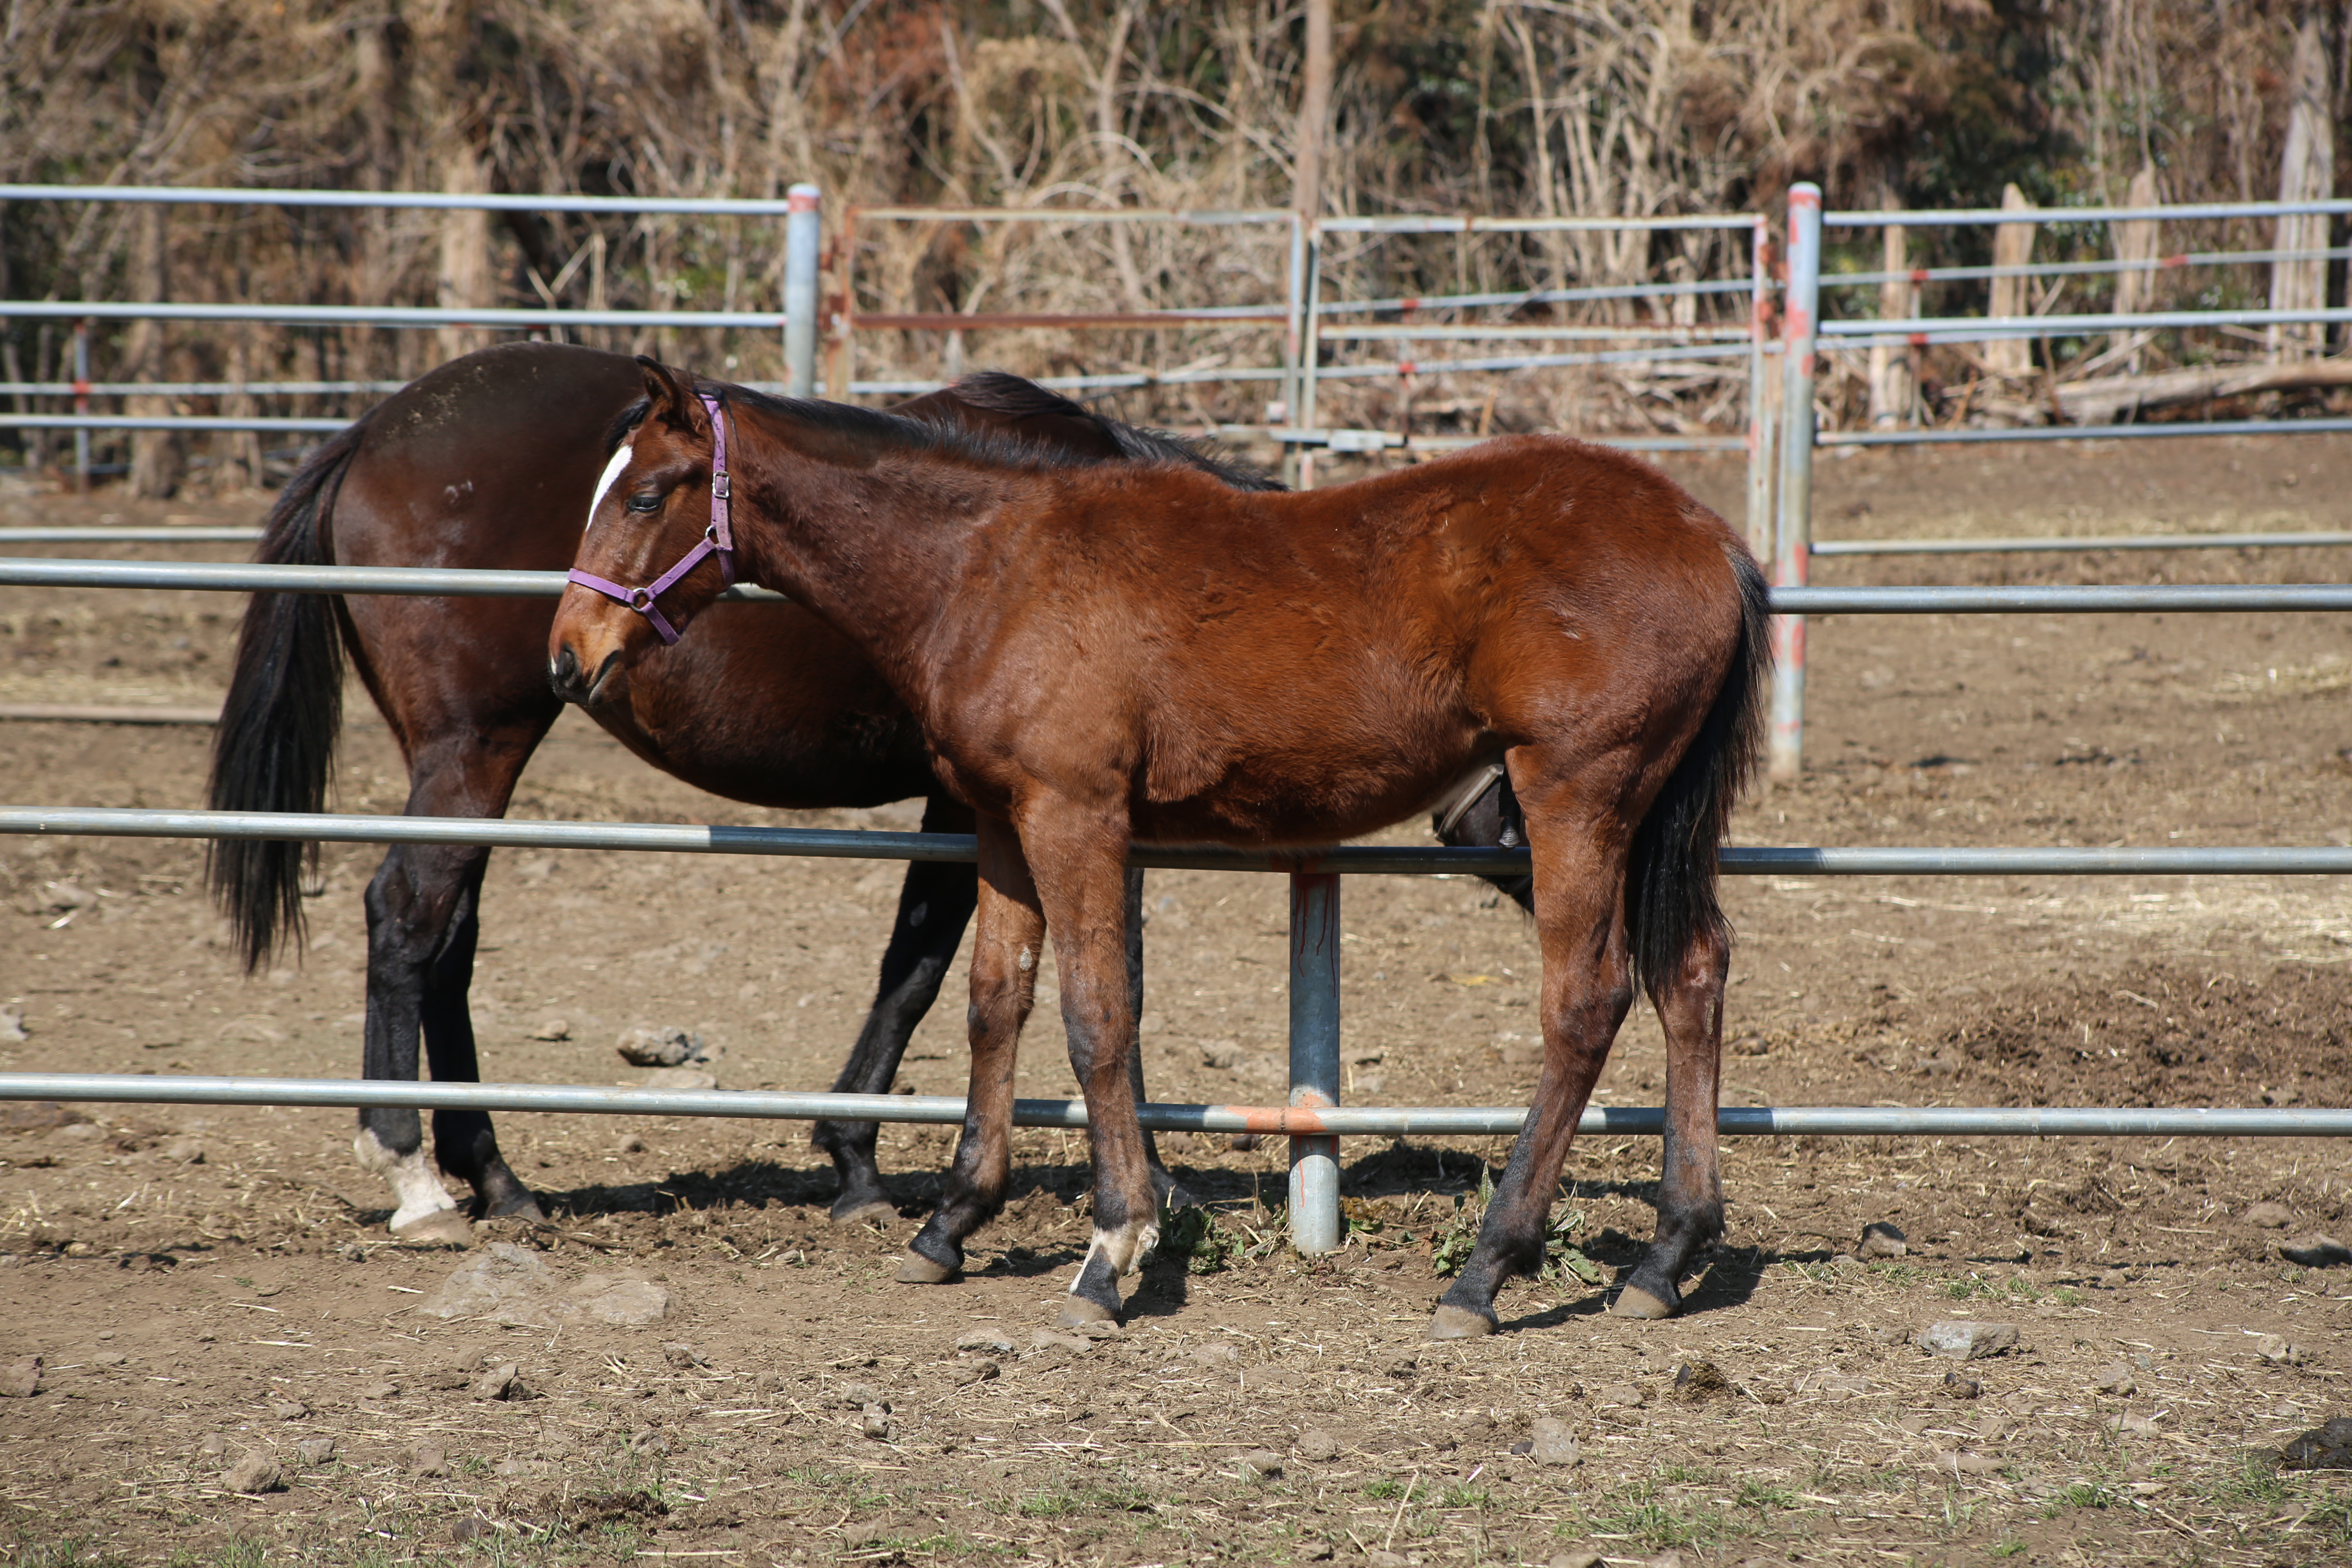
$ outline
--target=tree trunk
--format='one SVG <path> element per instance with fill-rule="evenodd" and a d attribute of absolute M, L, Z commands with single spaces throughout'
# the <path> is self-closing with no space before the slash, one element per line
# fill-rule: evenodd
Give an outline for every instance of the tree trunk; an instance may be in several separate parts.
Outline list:
<path fill-rule="evenodd" d="M 1997 268 L 2021 268 L 2030 265 L 2037 225 L 2004 224 L 1996 226 L 1993 248 L 1993 265 Z M 1994 340 L 1985 345 L 1984 359 L 1989 368 L 2001 376 L 2022 376 L 2032 373 L 2031 342 L 2025 338 Z M 2028 279 L 2022 276 L 2005 276 L 1991 279 L 1990 315 L 1996 317 L 2017 317 L 2028 315 Z M 2018 186 L 2011 183 L 2003 189 L 2003 210 L 2021 210 L 2030 206 Z"/>
<path fill-rule="evenodd" d="M 1913 418 L 1916 388 L 1915 351 L 1909 344 L 1881 342 L 1871 347 L 1869 363 L 1870 419 L 1873 428 L 1895 428 L 1909 425 Z M 1906 275 L 1881 283 L 1879 311 L 1881 321 L 1907 319 L 1914 315 L 1916 290 Z M 1907 227 L 1890 224 L 1883 229 L 1882 271 L 1895 274 L 1908 274 Z M 1890 195 L 1882 205 L 1883 210 L 1895 210 L 1900 204 Z"/>
<path fill-rule="evenodd" d="M 2305 18 L 2296 36 L 2290 73 L 2290 102 L 2279 189 L 2280 202 L 2305 202 L 2327 199 L 2333 193 L 2333 113 L 2326 58 L 2318 16 Z M 2316 255 L 2273 261 L 2269 301 L 2273 310 L 2317 309 L 2326 304 L 2326 259 Z M 2327 247 L 2330 221 L 2326 214 L 2284 215 L 2276 220 L 2273 248 L 2282 253 L 2323 252 Z M 2299 359 L 2325 351 L 2326 329 L 2323 323 L 2306 322 L 2271 326 L 2266 337 L 2270 356 L 2274 362 Z"/>
<path fill-rule="evenodd" d="M 132 434 L 131 476 L 131 491 L 142 499 L 166 499 L 176 491 L 184 468 L 184 437 L 178 431 L 144 431 Z M 169 298 L 167 205 L 155 204 L 146 206 L 137 216 L 131 277 L 138 300 L 159 302 Z M 124 341 L 124 380 L 141 382 L 163 380 L 167 363 L 162 322 L 143 320 L 132 322 Z M 126 411 L 133 416 L 166 416 L 174 411 L 172 400 L 159 396 L 129 397 Z"/>
<path fill-rule="evenodd" d="M 2133 220 L 2112 225 L 2114 254 L 2117 262 L 2152 264 L 2159 258 L 2159 226 L 2155 220 Z M 2153 297 L 2153 270 L 2141 269 L 2118 272 L 2114 293 L 2114 309 L 2119 315 L 2147 310 Z M 2131 182 L 2123 205 L 2132 208 L 2156 205 L 2159 199 L 2153 167 L 2144 166 Z M 2126 362 L 2128 374 L 2137 375 L 2141 367 L 2141 353 L 2134 347 Z M 2115 335 L 2114 345 L 2120 348 L 2137 335 L 2128 331 Z"/>
<path fill-rule="evenodd" d="M 408 7 L 406 18 L 415 51 L 412 87 L 425 152 L 423 161 L 427 176 L 444 192 L 472 194 L 488 190 L 487 170 L 472 139 L 458 70 L 472 45 L 476 9 L 469 0 L 421 0 Z M 444 310 L 479 307 L 491 303 L 488 215 L 481 210 L 451 210 L 439 214 L 435 302 Z M 442 359 L 454 358 L 488 342 L 483 331 L 460 325 L 438 328 L 436 338 Z"/>

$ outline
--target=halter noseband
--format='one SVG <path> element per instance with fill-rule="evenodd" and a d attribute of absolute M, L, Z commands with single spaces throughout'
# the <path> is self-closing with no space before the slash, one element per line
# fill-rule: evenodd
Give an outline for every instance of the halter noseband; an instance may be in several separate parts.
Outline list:
<path fill-rule="evenodd" d="M 657 607 L 657 599 L 713 553 L 718 556 L 725 583 L 731 585 L 735 582 L 730 520 L 730 489 L 726 452 L 726 429 L 720 402 L 705 393 L 699 396 L 710 416 L 713 437 L 711 468 L 711 521 L 701 538 L 676 564 L 647 586 L 632 588 L 575 568 L 568 574 L 570 582 L 584 586 L 645 616 L 666 645 L 676 645 L 681 635 Z"/>

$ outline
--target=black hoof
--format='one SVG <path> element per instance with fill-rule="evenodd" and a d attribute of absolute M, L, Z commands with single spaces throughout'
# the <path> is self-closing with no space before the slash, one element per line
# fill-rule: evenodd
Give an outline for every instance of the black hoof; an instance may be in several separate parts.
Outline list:
<path fill-rule="evenodd" d="M 1152 1165 L 1150 1173 L 1160 1211 L 1167 1213 L 1196 1205 L 1197 1201 L 1182 1184 L 1180 1179 L 1162 1166 Z"/>
<path fill-rule="evenodd" d="M 828 1215 L 834 1224 L 843 1226 L 865 1223 L 889 1224 L 899 1218 L 896 1207 L 879 1189 L 860 1192 L 845 1192 L 833 1203 Z"/>
<path fill-rule="evenodd" d="M 1607 1310 L 1613 1315 L 1640 1320 L 1658 1321 L 1672 1317 L 1682 1308 L 1684 1299 L 1672 1269 L 1646 1258 L 1624 1280 Z"/>
<path fill-rule="evenodd" d="M 533 1192 L 502 1164 L 485 1171 L 476 1184 L 476 1195 L 469 1208 L 474 1219 L 518 1218 L 535 1223 L 544 1222 L 548 1216 Z"/>
<path fill-rule="evenodd" d="M 1119 1322 L 1122 1305 L 1116 1270 L 1102 1253 L 1091 1251 L 1064 1305 L 1059 1321 L 1069 1326 L 1083 1321 Z"/>
<path fill-rule="evenodd" d="M 961 1277 L 965 1259 L 963 1250 L 957 1242 L 935 1232 L 929 1224 L 908 1243 L 908 1255 L 902 1261 L 897 1278 L 903 1283 L 941 1283 Z"/>

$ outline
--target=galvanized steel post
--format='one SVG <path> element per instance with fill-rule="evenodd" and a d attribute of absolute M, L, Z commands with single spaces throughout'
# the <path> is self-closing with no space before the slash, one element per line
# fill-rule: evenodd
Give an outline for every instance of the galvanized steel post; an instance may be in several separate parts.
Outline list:
<path fill-rule="evenodd" d="M 86 417 L 89 412 L 89 389 L 90 377 L 89 350 L 89 322 L 85 320 L 76 323 L 73 334 L 74 412 L 78 417 Z M 89 428 L 79 426 L 75 434 L 77 489 L 84 493 L 89 489 L 91 466 Z"/>
<path fill-rule="evenodd" d="M 1783 392 L 1780 412 L 1780 466 L 1772 581 L 1775 588 L 1801 588 L 1809 573 L 1811 470 L 1815 434 L 1813 390 L 1822 226 L 1822 195 L 1819 186 L 1804 182 L 1790 187 L 1788 197 L 1788 268 L 1783 310 Z M 1774 621 L 1773 643 L 1776 661 L 1769 772 L 1775 782 L 1794 782 L 1801 773 L 1806 625 L 1801 616 L 1781 616 Z"/>
<path fill-rule="evenodd" d="M 787 395 L 797 399 L 816 396 L 815 365 L 822 221 L 820 186 L 803 183 L 789 186 L 786 225 L 783 348 Z"/>
<path fill-rule="evenodd" d="M 1300 433 L 1315 428 L 1318 414 L 1318 384 L 1319 374 L 1322 238 L 1320 224 L 1310 216 L 1306 221 L 1305 254 L 1306 294 L 1297 405 L 1290 411 L 1289 424 Z M 1297 457 L 1295 488 L 1310 490 L 1314 486 L 1315 448 L 1293 442 L 1289 447 Z"/>
<path fill-rule="evenodd" d="M 1320 1110 L 1337 1107 L 1339 1096 L 1339 877 L 1337 873 L 1299 871 L 1291 873 L 1290 943 L 1290 1108 Z M 1339 1198 L 1339 1138 L 1329 1135 L 1291 1137 L 1289 1197 L 1291 1238 L 1297 1250 L 1311 1257 L 1338 1249 L 1342 1238 Z"/>

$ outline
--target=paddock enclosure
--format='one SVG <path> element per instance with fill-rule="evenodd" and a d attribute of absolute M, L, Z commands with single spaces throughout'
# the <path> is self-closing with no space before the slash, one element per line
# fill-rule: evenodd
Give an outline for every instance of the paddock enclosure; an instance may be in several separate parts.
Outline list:
<path fill-rule="evenodd" d="M 1340 1146 L 1348 1245 L 1317 1260 L 1285 1247 L 1286 1149 L 1198 1136 L 1170 1159 L 1216 1217 L 1192 1251 L 1154 1263 L 1120 1337 L 1038 1336 L 1085 1243 L 1083 1140 L 1044 1128 L 1017 1135 L 1015 1200 L 978 1238 L 967 1283 L 921 1290 L 887 1282 L 949 1151 L 949 1129 L 885 1127 L 901 1226 L 838 1234 L 824 1221 L 833 1177 L 799 1122 L 509 1115 L 509 1155 L 557 1215 L 544 1229 L 490 1224 L 472 1254 L 387 1246 L 378 1184 L 350 1160 L 348 1110 L 86 1106 L 64 1117 L 0 1107 L 0 1315 L 43 1363 L 35 1397 L 0 1402 L 5 1525 L 18 1560 L 152 1560 L 602 1562 L 701 1552 L 713 1562 L 1191 1562 L 1404 1559 L 1545 1563 L 1562 1552 L 1698 1562 L 2318 1562 L 2349 1550 L 2344 1482 L 2270 1469 L 2259 1455 L 2338 1413 L 2345 1270 L 2306 1267 L 2347 1225 L 2340 1143 L 2294 1140 L 1730 1139 L 1724 1151 L 1731 1235 L 1681 1319 L 1643 1326 L 1601 1316 L 1600 1284 L 1647 1238 L 1654 1141 L 1588 1137 L 1571 1153 L 1558 1275 L 1506 1292 L 1504 1335 L 1442 1349 L 1420 1342 L 1444 1248 L 1500 1138 L 1351 1139 Z M 2344 1106 L 2352 1093 L 2352 921 L 2333 878 L 1807 878 L 1737 877 L 1726 1104 Z M 1805 775 L 1742 812 L 1739 844 L 2330 845 L 2352 839 L 2341 615 L 1828 616 L 1811 622 Z M 520 1083 L 643 1081 L 612 1049 L 637 1026 L 700 1032 L 722 1089 L 820 1084 L 863 1015 L 898 879 L 888 862 L 524 850 L 492 858 L 474 1001 L 489 1078 Z M 348 1076 L 356 1052 L 367 846 L 325 850 L 307 960 L 240 983 L 187 841 L 0 839 L 6 903 L 0 1070 Z M 2339 529 L 2352 463 L 2326 437 L 1822 453 L 1812 484 L 1821 540 Z M 1346 881 L 1341 1059 L 1347 1104 L 1523 1103 L 1535 1074 L 1532 934 L 1482 883 L 1365 876 Z M 1279 1104 L 1286 1081 L 1285 879 L 1259 873 L 1150 872 L 1145 1053 L 1154 1100 Z M 9 589 L 0 701 L 93 707 L 216 704 L 239 600 L 220 593 Z M 7 801 L 175 807 L 200 799 L 207 728 L 16 721 L 0 754 Z M 2328 582 L 2342 561 L 2321 548 L 1816 559 L 1816 584 Z M 733 808 L 652 773 L 568 714 L 525 775 L 516 817 L 911 828 L 910 809 L 792 816 Z M 257 508 L 9 490 L 5 524 L 248 524 Z M 352 693 L 336 808 L 394 813 L 405 788 L 387 736 Z M 1603 1080 L 1603 1105 L 1655 1105 L 1662 1089 L 1655 1025 L 1637 1012 Z M 919 1032 L 901 1089 L 954 1094 L 963 1077 L 960 1010 L 946 1006 Z M 1924 1354 L 1910 1337 L 1959 1317 L 2017 1325 L 2018 1349 L 1966 1364 Z M 486 1259 L 521 1293 L 488 1316 L 433 1317 L 452 1273 Z M 1023 1058 L 1022 1095 L 1069 1094 L 1048 988 Z M 1738 516 L 1746 473 L 1736 455 L 1662 458 L 1716 510 Z M 588 1277 L 659 1287 L 667 1313 L 638 1327 L 598 1321 Z M 226 560 L 233 548 L 73 543 L 25 552 Z M 222 1476 L 250 1450 L 276 1457 L 287 1490 L 238 1496 Z M 1852 1257 L 1863 1225 L 1886 1220 L 1910 1238 L 1904 1258 Z"/>

